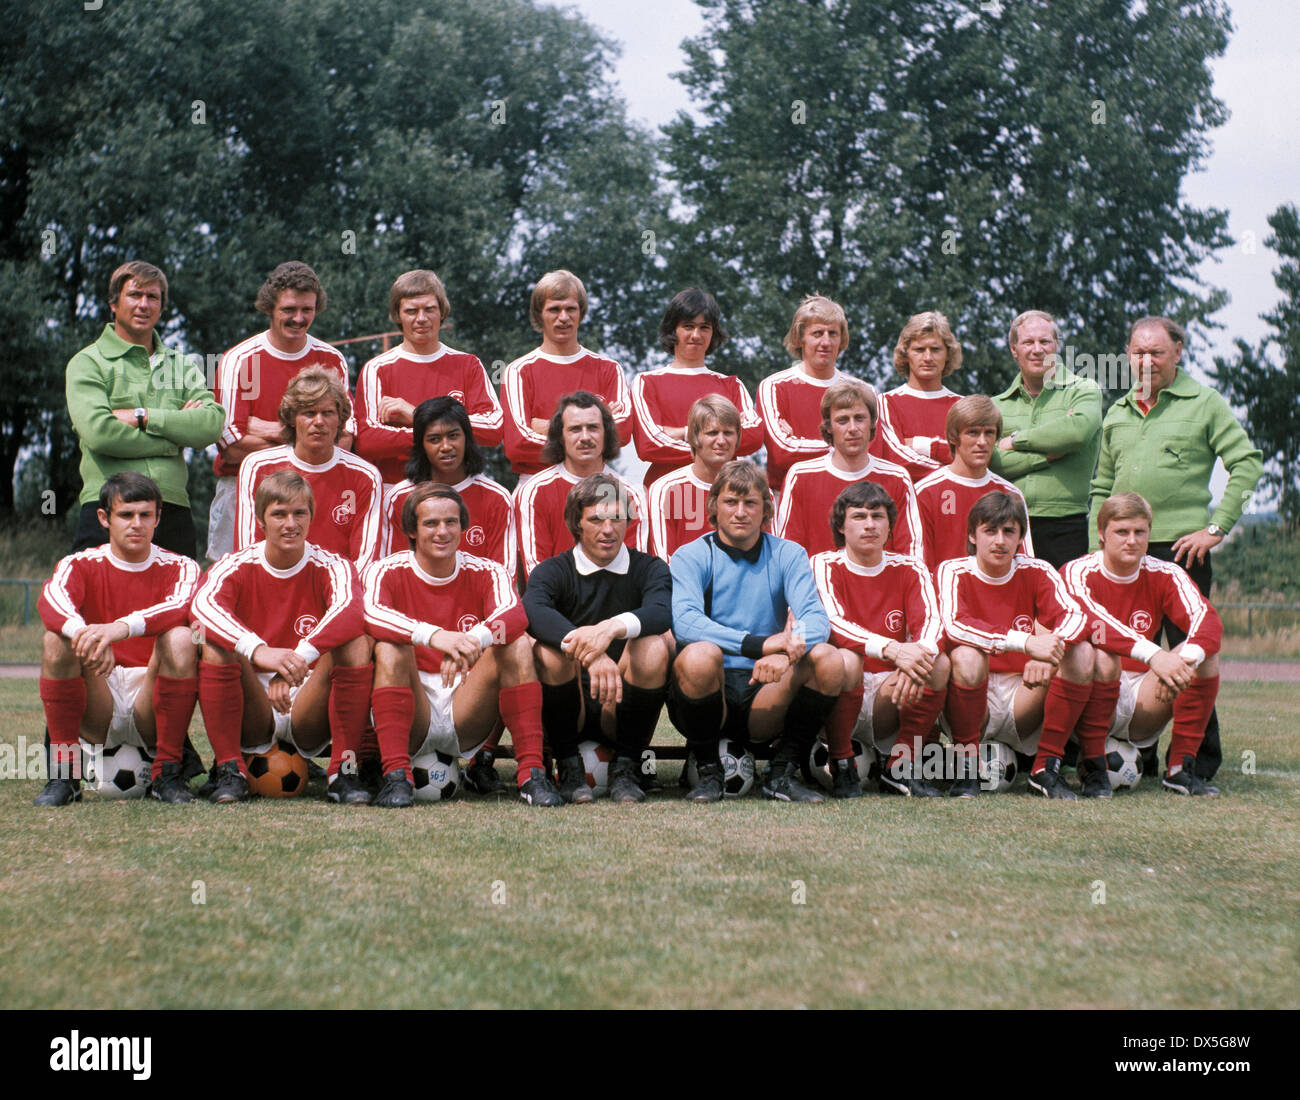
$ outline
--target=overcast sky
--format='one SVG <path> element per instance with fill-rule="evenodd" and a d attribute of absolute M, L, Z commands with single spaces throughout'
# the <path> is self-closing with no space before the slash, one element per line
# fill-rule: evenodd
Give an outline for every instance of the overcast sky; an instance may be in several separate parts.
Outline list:
<path fill-rule="evenodd" d="M 1214 151 L 1205 171 L 1185 180 L 1185 194 L 1194 206 L 1223 208 L 1230 212 L 1230 231 L 1239 243 L 1206 266 L 1204 277 L 1229 291 L 1232 302 L 1215 316 L 1226 328 L 1210 335 L 1217 351 L 1227 354 L 1235 337 L 1257 342 L 1267 328 L 1257 315 L 1275 304 L 1279 296 L 1271 277 L 1278 258 L 1261 244 L 1269 232 L 1265 218 L 1284 202 L 1300 200 L 1300 0 L 1236 0 L 1230 4 L 1235 28 L 1226 54 L 1214 64 L 1215 93 L 1228 107 L 1232 118 L 1212 135 Z M 587 20 L 624 45 L 615 73 L 632 116 L 656 128 L 692 106 L 684 88 L 670 76 L 684 66 L 679 43 L 703 30 L 702 12 L 690 0 L 580 0 L 563 6 L 578 8 Z"/>

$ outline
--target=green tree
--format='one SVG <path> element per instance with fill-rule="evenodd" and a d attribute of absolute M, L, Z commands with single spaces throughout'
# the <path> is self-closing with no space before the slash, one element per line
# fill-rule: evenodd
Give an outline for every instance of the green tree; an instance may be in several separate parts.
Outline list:
<path fill-rule="evenodd" d="M 1293 203 L 1280 206 L 1267 220 L 1273 232 L 1263 243 L 1277 252 L 1283 261 L 1273 276 L 1283 299 L 1274 310 L 1261 315 L 1273 330 L 1254 348 L 1241 339 L 1235 340 L 1236 354 L 1233 358 L 1216 357 L 1213 375 L 1222 394 L 1233 404 L 1244 409 L 1247 427 L 1252 440 L 1264 453 L 1266 466 L 1261 485 L 1276 493 L 1278 514 L 1291 528 L 1300 524 L 1300 213 Z"/>
<path fill-rule="evenodd" d="M 79 489 L 75 443 L 63 405 L 63 370 L 72 352 L 94 339 L 109 316 L 104 296 L 110 272 L 126 258 L 143 258 L 162 266 L 172 282 L 164 335 L 214 366 L 220 352 L 266 324 L 251 303 L 267 271 L 285 259 L 303 259 L 319 271 L 331 301 L 312 331 L 329 340 L 388 330 L 387 291 L 396 274 L 429 266 L 444 277 L 454 306 L 448 342 L 500 365 L 537 343 L 527 323 L 527 290 L 546 267 L 568 266 L 585 278 L 594 303 L 584 341 L 637 363 L 655 342 L 637 318 L 662 303 L 662 255 L 642 249 L 645 231 L 664 237 L 666 203 L 657 191 L 653 137 L 629 124 L 608 79 L 615 48 L 575 15 L 522 0 L 426 1 L 373 0 L 362 10 L 347 0 L 174 0 L 106 4 L 99 11 L 13 0 L 0 53 L 0 348 L 11 368 L 0 396 L 0 514 L 11 513 L 14 464 L 25 453 L 48 455 L 47 483 L 67 510 Z M 359 346 L 353 367 L 378 348 Z"/>
<path fill-rule="evenodd" d="M 684 44 L 688 63 L 680 76 L 700 111 L 699 121 L 681 113 L 667 128 L 669 170 L 687 208 L 668 269 L 674 285 L 699 280 L 718 289 L 739 337 L 728 351 L 731 366 L 757 378 L 787 360 L 778 343 L 801 296 L 826 293 L 845 305 L 854 343 L 843 364 L 878 383 L 892 381 L 891 349 L 907 316 L 932 307 L 947 313 L 967 353 L 958 387 L 997 393 L 1012 369 L 1004 341 L 1009 321 L 1019 310 L 1041 307 L 1060 318 L 1076 351 L 1119 352 L 1131 317 L 1153 311 L 1204 322 L 1222 302 L 1222 293 L 1201 283 L 1196 270 L 1203 257 L 1228 242 L 1223 211 L 1193 209 L 1179 197 L 1181 180 L 1205 160 L 1209 132 L 1225 115 L 1212 93 L 1208 61 L 1225 49 L 1229 25 L 1218 0 L 1138 5 L 1122 0 L 1012 0 L 996 5 L 959 0 L 696 0 L 706 14 L 706 31 Z"/>

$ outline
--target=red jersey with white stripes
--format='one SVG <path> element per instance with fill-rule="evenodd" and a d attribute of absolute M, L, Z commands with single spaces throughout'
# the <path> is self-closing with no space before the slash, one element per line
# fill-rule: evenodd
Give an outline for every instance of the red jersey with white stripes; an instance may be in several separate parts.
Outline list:
<path fill-rule="evenodd" d="M 665 475 L 648 488 L 649 541 L 650 551 L 667 562 L 679 547 L 713 530 L 707 518 L 706 503 L 711 484 L 696 477 L 690 464 Z"/>
<path fill-rule="evenodd" d="M 1070 645 L 1086 638 L 1088 618 L 1069 593 L 1060 575 L 1045 561 L 1017 553 L 1006 577 L 992 578 L 980 571 L 974 555 L 946 560 L 939 567 L 936 585 L 944 629 L 951 644 L 972 646 L 990 654 L 989 669 L 994 672 L 1022 672 L 1028 659 L 1023 649 L 1037 622 Z"/>
<path fill-rule="evenodd" d="M 537 349 L 506 366 L 502 384 L 505 452 L 516 474 L 536 473 L 546 467 L 542 454 L 547 435 L 531 430 L 531 419 L 551 419 L 562 396 L 582 389 L 604 399 L 616 424 L 621 445 L 626 445 L 631 440 L 632 416 L 630 395 L 621 367 L 616 361 L 583 349 L 569 357 L 552 356 Z"/>
<path fill-rule="evenodd" d="M 961 477 L 946 466 L 916 483 L 915 489 L 921 528 L 921 541 L 926 564 L 933 574 L 944 560 L 968 557 L 967 524 L 970 510 L 981 497 L 992 491 L 1000 491 L 1016 497 L 1024 504 L 1023 493 L 1010 482 L 989 471 L 980 479 Z M 1033 554 L 1031 534 L 1028 528 L 1018 548 L 1019 553 L 1029 556 Z"/>
<path fill-rule="evenodd" d="M 214 643 L 251 659 L 254 649 L 263 644 L 276 648 L 294 649 L 311 665 L 323 654 L 363 634 L 363 612 L 359 578 L 351 562 L 308 542 L 298 564 L 280 571 L 266 562 L 264 541 L 222 557 L 209 569 L 190 606 L 191 621 Z"/>
<path fill-rule="evenodd" d="M 382 488 L 379 472 L 370 463 L 336 446 L 329 462 L 312 465 L 300 460 L 288 444 L 251 454 L 241 465 L 237 482 L 235 549 L 240 550 L 255 544 L 265 535 L 257 525 L 254 508 L 256 488 L 265 478 L 278 471 L 288 469 L 300 474 L 311 487 L 314 499 L 314 514 L 307 538 L 322 548 L 347 558 L 362 568 L 380 556 Z"/>
<path fill-rule="evenodd" d="M 583 479 L 569 472 L 562 462 L 545 470 L 517 488 L 515 496 L 516 521 L 526 577 L 542 561 L 564 552 L 574 546 L 574 540 L 564 521 L 564 505 L 570 490 Z M 626 482 L 607 466 L 602 472 L 616 479 L 626 489 L 630 507 L 635 517 L 629 521 L 624 541 L 629 548 L 647 552 L 648 530 L 648 506 L 644 487 Z"/>
<path fill-rule="evenodd" d="M 226 463 L 220 453 L 244 437 L 250 415 L 278 423 L 279 408 L 288 384 L 304 369 L 315 367 L 326 369 L 337 377 L 346 392 L 351 393 L 346 359 L 337 348 L 308 334 L 305 349 L 295 354 L 281 352 L 271 346 L 267 333 L 263 332 L 236 345 L 224 354 L 219 366 L 216 397 L 226 411 L 226 424 L 218 443 L 219 453 L 213 467 L 217 477 L 236 475 L 239 463 Z M 343 428 L 344 434 L 355 434 L 357 429 L 355 417 L 349 417 Z"/>
<path fill-rule="evenodd" d="M 478 633 L 485 645 L 511 643 L 527 629 L 527 617 L 512 580 L 502 566 L 458 551 L 455 570 L 449 578 L 436 578 L 422 570 L 413 551 L 406 550 L 369 565 L 364 576 L 365 623 L 367 632 L 374 638 L 403 645 L 414 645 L 417 663 L 424 672 L 439 672 L 444 654 L 429 647 L 429 639 L 438 628 L 458 633 Z"/>
<path fill-rule="evenodd" d="M 382 397 L 397 397 L 415 406 L 435 396 L 449 396 L 460 402 L 468 412 L 475 440 L 483 447 L 497 447 L 503 440 L 503 413 L 484 367 L 477 357 L 442 345 L 436 353 L 421 356 L 399 347 L 367 361 L 358 378 L 356 394 L 356 453 L 379 469 L 386 487 L 401 481 L 412 450 L 413 430 L 384 423 L 379 419 L 379 407 Z"/>
<path fill-rule="evenodd" d="M 961 397 L 944 387 L 936 391 L 924 391 L 905 384 L 878 396 L 878 430 L 870 448 L 871 453 L 906 468 L 915 483 L 952 461 L 952 452 L 946 438 L 946 419 L 949 410 Z M 903 440 L 922 436 L 915 447 L 908 446 Z"/>
<path fill-rule="evenodd" d="M 148 558 L 136 564 L 115 557 L 108 544 L 79 552 L 60 560 L 38 599 L 38 613 L 47 629 L 71 641 L 87 624 L 105 624 L 121 620 L 129 629 L 128 639 L 111 644 L 115 660 L 121 667 L 145 667 L 152 658 L 156 636 L 188 622 L 190 603 L 197 588 L 200 574 L 196 561 L 153 545 Z"/>
<path fill-rule="evenodd" d="M 708 394 L 717 394 L 728 399 L 741 415 L 741 430 L 736 457 L 754 454 L 763 444 L 763 426 L 744 384 L 735 376 L 722 374 L 706 369 L 692 369 L 670 366 L 637 374 L 631 387 L 633 410 L 633 431 L 637 455 L 651 464 L 643 483 L 648 488 L 661 477 L 692 462 L 692 454 L 685 439 L 675 439 L 664 433 L 663 426 L 685 427 L 692 403 Z"/>
<path fill-rule="evenodd" d="M 1154 640 L 1166 615 L 1187 635 L 1186 644 L 1198 647 L 1206 657 L 1219 652 L 1223 630 L 1221 620 L 1181 566 L 1145 555 L 1136 572 L 1125 578 L 1107 571 L 1101 550 L 1067 563 L 1061 570 L 1068 589 L 1089 616 L 1089 641 L 1122 659 L 1124 670 L 1143 671 L 1147 660 L 1160 648 Z"/>
<path fill-rule="evenodd" d="M 830 448 L 821 436 L 821 401 L 829 385 L 849 377 L 838 370 L 827 380 L 815 378 L 804 371 L 802 362 L 797 362 L 787 369 L 768 376 L 760 382 L 757 391 L 758 413 L 762 420 L 767 457 L 767 477 L 774 492 L 782 488 L 787 470 L 796 462 L 826 454 Z"/>
<path fill-rule="evenodd" d="M 470 525 L 463 530 L 459 549 L 465 553 L 497 562 L 506 568 L 511 577 L 515 577 L 518 550 L 513 499 L 507 489 L 481 473 L 452 486 L 461 496 L 469 513 Z M 382 557 L 408 548 L 408 540 L 401 528 L 401 513 L 406 500 L 418 485 L 404 479 L 386 490 L 384 497 L 383 514 L 384 537 Z"/>
<path fill-rule="evenodd" d="M 921 523 L 912 482 L 904 468 L 868 455 L 868 465 L 857 471 L 846 471 L 832 465 L 832 456 L 827 456 L 796 463 L 787 473 L 776 521 L 776 535 L 798 543 L 811 555 L 835 549 L 830 520 L 833 503 L 845 487 L 868 480 L 884 488 L 896 506 L 898 516 L 884 549 L 900 554 L 922 557 Z"/>
<path fill-rule="evenodd" d="M 943 634 L 937 597 L 930 577 L 919 558 L 884 552 L 880 565 L 869 567 L 855 564 L 842 549 L 821 553 L 812 558 L 813 577 L 830 620 L 832 644 L 865 656 L 864 670 L 870 672 L 890 672 L 897 666 L 883 657 L 884 647 L 892 642 L 912 642 L 937 655 Z"/>

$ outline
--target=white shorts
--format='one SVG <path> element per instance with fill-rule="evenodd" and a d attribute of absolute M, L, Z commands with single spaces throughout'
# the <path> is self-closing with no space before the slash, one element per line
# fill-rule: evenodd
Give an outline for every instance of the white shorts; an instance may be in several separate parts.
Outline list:
<path fill-rule="evenodd" d="M 292 705 L 306 680 L 301 684 L 290 689 L 291 708 L 289 713 L 282 713 L 272 707 L 273 721 L 273 728 L 271 739 L 264 744 L 253 747 L 242 746 L 241 751 L 247 754 L 263 754 L 270 751 L 277 740 L 284 740 L 293 745 L 300 755 L 306 756 L 323 755 L 328 751 L 330 741 L 326 741 L 324 747 L 309 746 L 306 752 L 295 739 L 292 728 Z M 267 690 L 274 673 L 254 670 L 262 689 Z"/>
<path fill-rule="evenodd" d="M 1108 734 L 1116 739 L 1130 741 L 1129 729 L 1132 718 L 1135 712 L 1141 684 L 1149 670 L 1122 670 L 1119 683 L 1120 689 L 1115 712 Z M 1146 748 L 1156 744 L 1163 728 L 1139 742 L 1132 742 L 1137 748 Z"/>
<path fill-rule="evenodd" d="M 1004 673 L 990 672 L 988 678 L 988 722 L 982 737 L 983 742 L 1000 742 L 1023 754 L 1035 754 L 1042 730 L 1041 725 L 1023 737 L 1018 733 L 1014 718 L 1014 699 L 1016 691 L 1022 683 L 1022 675 L 1015 673 Z"/>
<path fill-rule="evenodd" d="M 217 479 L 210 508 L 208 534 L 207 557 L 213 562 L 234 550 L 237 477 L 225 476 Z"/>
<path fill-rule="evenodd" d="M 148 751 L 135 721 L 134 706 L 148 674 L 147 666 L 126 668 L 117 665 L 105 679 L 113 701 L 113 713 L 107 733 L 105 745 L 109 747 L 126 744 Z"/>
<path fill-rule="evenodd" d="M 412 754 L 412 758 L 436 751 L 460 759 L 471 760 L 487 741 L 487 737 L 478 745 L 466 750 L 461 749 L 455 726 L 453 706 L 455 693 L 459 687 L 459 682 L 451 688 L 444 686 L 440 673 L 420 670 L 419 677 L 430 706 L 430 718 L 424 741 Z"/>
<path fill-rule="evenodd" d="M 897 738 L 897 729 L 890 735 L 882 739 L 875 737 L 873 730 L 873 712 L 875 700 L 884 682 L 893 674 L 893 670 L 880 672 L 863 672 L 863 703 L 852 735 L 867 745 L 873 744 L 881 752 L 887 755 Z"/>

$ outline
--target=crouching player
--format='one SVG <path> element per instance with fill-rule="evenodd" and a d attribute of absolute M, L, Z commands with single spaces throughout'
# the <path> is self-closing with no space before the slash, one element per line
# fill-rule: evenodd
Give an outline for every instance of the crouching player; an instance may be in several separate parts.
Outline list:
<path fill-rule="evenodd" d="M 531 633 L 536 640 L 534 659 L 542 687 L 542 722 L 559 770 L 559 792 L 565 801 L 578 804 L 594 801 L 579 750 L 581 740 L 602 736 L 615 742 L 616 756 L 610 771 L 610 798 L 616 802 L 639 802 L 659 784 L 638 762 L 652 735 L 666 696 L 671 650 L 671 577 L 667 565 L 658 558 L 624 545 L 630 510 L 627 485 L 606 474 L 594 474 L 575 484 L 565 501 L 564 521 L 576 545 L 540 563 L 530 576 L 524 598 Z"/>
<path fill-rule="evenodd" d="M 364 635 L 359 581 L 352 563 L 307 541 L 315 501 L 306 479 L 291 471 L 278 471 L 262 480 L 255 491 L 255 515 L 265 540 L 221 558 L 209 571 L 193 601 L 191 617 L 203 636 L 197 695 L 215 757 L 213 803 L 243 801 L 249 794 L 241 753 L 264 754 L 280 739 L 288 741 L 306 758 L 330 752 L 327 793 L 331 801 L 367 805 L 371 797 L 358 778 L 356 760 L 368 711 L 372 669 L 369 638 Z"/>
<path fill-rule="evenodd" d="M 37 607 L 47 631 L 43 641 L 40 694 L 51 741 L 47 784 L 34 803 L 43 806 L 63 805 L 80 799 L 79 737 L 95 746 L 130 744 L 154 754 L 150 795 L 164 802 L 194 801 L 182 776 L 181 753 L 196 700 L 196 649 L 188 623 L 188 610 L 200 577 L 197 562 L 152 544 L 163 506 L 160 490 L 150 478 L 135 472 L 120 472 L 105 480 L 99 496 L 98 520 L 108 531 L 109 543 L 63 558 L 42 591 Z"/>
<path fill-rule="evenodd" d="M 1141 495 L 1131 492 L 1109 497 L 1098 510 L 1099 551 L 1067 563 L 1063 570 L 1067 586 L 1091 619 L 1092 639 L 1098 649 L 1093 692 L 1111 736 L 1128 741 L 1154 756 L 1159 736 L 1172 717 L 1173 727 L 1162 786 L 1182 795 L 1213 796 L 1220 792 L 1196 774 L 1193 764 L 1216 700 L 1219 686 L 1218 652 L 1222 635 L 1222 622 L 1181 567 L 1146 555 L 1152 522 L 1152 509 Z M 1170 653 L 1153 640 L 1166 616 L 1186 634 L 1186 639 Z"/>
<path fill-rule="evenodd" d="M 382 760 L 383 784 L 375 804 L 400 808 L 414 804 L 410 757 L 434 750 L 456 757 L 472 757 L 495 730 L 499 715 L 512 734 L 520 799 L 533 805 L 556 806 L 562 800 L 543 767 L 541 714 L 542 694 L 533 669 L 532 651 L 525 633 L 527 618 L 505 566 L 458 551 L 470 518 L 461 496 L 449 486 L 427 482 L 416 487 L 403 504 L 400 527 L 415 546 L 370 565 L 364 575 L 366 629 L 376 641 L 372 708 Z"/>
<path fill-rule="evenodd" d="M 945 706 L 957 752 L 957 776 L 949 795 L 969 798 L 979 794 L 977 749 L 981 739 L 1001 742 L 1022 753 L 1036 752 L 1029 779 L 1030 791 L 1048 798 L 1070 800 L 1078 798 L 1059 772 L 1062 753 L 1092 693 L 1095 652 L 1085 639 L 1087 618 L 1068 593 L 1059 574 L 1048 563 L 1015 552 L 1027 531 L 1027 520 L 1022 500 L 1002 492 L 990 492 L 971 507 L 967 523 L 974 555 L 945 561 L 939 567 L 937 585 L 942 622 L 950 643 L 951 677 Z M 1085 797 L 1107 797 L 1111 790 L 1103 769 L 1100 787 L 1091 776 L 1082 789 Z"/>
<path fill-rule="evenodd" d="M 914 769 L 924 744 L 935 739 L 935 724 L 946 698 L 950 666 L 939 645 L 942 635 L 938 603 L 929 573 L 920 559 L 884 551 L 898 514 L 895 503 L 883 486 L 861 481 L 843 490 L 832 504 L 830 524 L 838 550 L 821 553 L 812 559 L 813 576 L 829 618 L 832 643 L 837 646 L 845 669 L 844 687 L 827 728 L 834 797 L 858 797 L 861 793 L 859 774 L 852 760 L 851 737 L 856 732 L 887 759 L 880 778 L 880 792 L 933 798 L 942 794 Z"/>
<path fill-rule="evenodd" d="M 824 798 L 799 780 L 799 762 L 806 759 L 818 731 L 829 716 L 843 686 L 844 666 L 838 650 L 827 642 L 830 630 L 803 547 L 763 532 L 762 525 L 771 520 L 773 505 L 765 475 L 751 463 L 733 460 L 721 469 L 707 497 L 706 512 L 716 531 L 681 547 L 672 559 L 674 633 L 681 650 L 675 661 L 672 718 L 698 760 L 699 781 L 686 797 L 695 802 L 717 802 L 723 797 L 723 774 L 717 749 L 722 738 L 768 741 L 781 736 L 762 788 L 765 797 L 787 802 L 821 802 Z"/>

